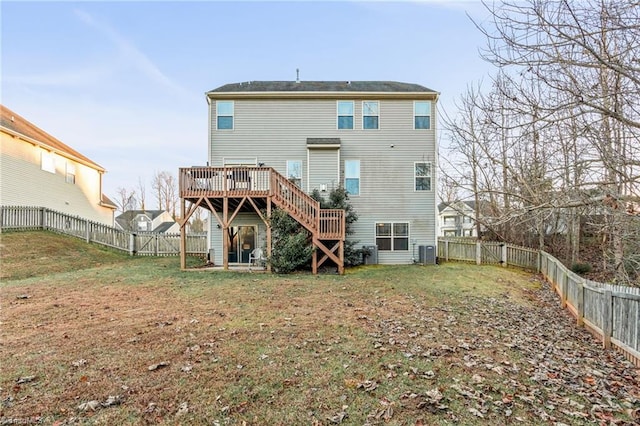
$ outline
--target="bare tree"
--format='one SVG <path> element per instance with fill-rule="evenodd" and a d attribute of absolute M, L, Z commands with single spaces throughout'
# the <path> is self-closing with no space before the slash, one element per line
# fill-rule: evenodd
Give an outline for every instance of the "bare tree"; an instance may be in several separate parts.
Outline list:
<path fill-rule="evenodd" d="M 203 219 L 203 209 L 199 207 L 194 211 L 191 220 L 190 227 L 190 231 L 196 233 L 205 232 L 205 223 Z"/>
<path fill-rule="evenodd" d="M 118 210 L 122 212 L 135 209 L 136 207 L 136 194 L 135 190 L 129 190 L 123 187 L 118 187 L 116 194 L 115 202 L 118 207 Z"/>
<path fill-rule="evenodd" d="M 146 187 L 143 180 L 139 177 L 138 180 L 138 192 L 137 190 L 139 204 L 139 208 L 144 211 L 145 209 L 146 211 Z"/>
<path fill-rule="evenodd" d="M 156 172 L 152 182 L 152 187 L 156 197 L 158 208 L 167 211 L 175 218 L 176 216 L 176 208 L 178 201 L 177 180 L 170 172 L 166 171 Z"/>
<path fill-rule="evenodd" d="M 497 166 L 501 173 L 501 188 L 490 188 L 487 181 L 472 183 L 475 191 L 484 191 L 492 202 L 495 195 L 503 200 L 498 222 L 536 231 L 539 247 L 544 247 L 546 235 L 558 228 L 558 218 L 564 217 L 572 259 L 577 258 L 580 213 L 588 213 L 589 217 L 602 216 L 606 219 L 600 226 L 605 267 L 619 280 L 629 282 L 640 275 L 636 238 L 640 225 L 630 218 L 628 206 L 639 200 L 640 138 L 640 2 L 626 0 L 508 0 L 484 4 L 491 17 L 488 24 L 478 26 L 489 42 L 482 56 L 502 70 L 494 84 L 491 96 L 473 96 L 476 116 L 484 116 L 484 122 L 474 121 L 475 129 L 462 122 L 462 127 L 473 136 L 475 153 L 467 149 L 468 169 L 476 178 L 488 173 L 480 166 L 483 162 Z M 468 116 L 469 110 L 465 106 L 461 113 Z"/>

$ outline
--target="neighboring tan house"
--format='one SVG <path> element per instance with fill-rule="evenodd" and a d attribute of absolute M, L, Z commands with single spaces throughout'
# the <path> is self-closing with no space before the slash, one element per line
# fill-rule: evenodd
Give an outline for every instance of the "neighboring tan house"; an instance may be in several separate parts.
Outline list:
<path fill-rule="evenodd" d="M 259 211 L 275 206 L 284 209 L 311 232 L 318 258 L 313 261 L 314 273 L 320 263 L 328 259 L 340 265 L 345 235 L 341 223 L 344 219 L 343 212 L 322 211 L 306 198 L 315 189 L 326 195 L 334 188 L 343 187 L 349 192 L 349 200 L 358 216 L 349 239 L 372 249 L 377 262 L 384 264 L 409 264 L 417 260 L 420 246 L 428 246 L 433 251 L 437 242 L 436 172 L 437 168 L 436 107 L 439 93 L 417 84 L 383 81 L 254 81 L 225 85 L 206 93 L 209 109 L 209 129 L 210 133 L 208 167 L 181 168 L 181 198 L 211 211 L 210 242 L 217 263 L 245 263 L 254 247 L 270 249 L 268 223 Z"/>
<path fill-rule="evenodd" d="M 180 226 L 172 217 L 169 213 L 163 210 L 129 210 L 116 217 L 115 221 L 116 227 L 126 231 L 137 232 L 172 233 L 176 233 L 180 232 Z"/>
<path fill-rule="evenodd" d="M 446 237 L 477 237 L 475 201 L 456 201 L 451 203 L 441 203 L 438 205 L 439 217 L 439 235 Z"/>
<path fill-rule="evenodd" d="M 32 206 L 43 207 L 111 226 L 114 222 L 114 214 L 117 207 L 102 192 L 102 179 L 106 170 L 98 164 L 71 148 L 4 106 L 0 105 L 0 206 Z"/>

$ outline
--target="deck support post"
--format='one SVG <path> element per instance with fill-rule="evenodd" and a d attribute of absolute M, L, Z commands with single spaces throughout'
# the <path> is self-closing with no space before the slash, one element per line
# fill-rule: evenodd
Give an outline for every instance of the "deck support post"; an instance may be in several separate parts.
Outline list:
<path fill-rule="evenodd" d="M 267 210 L 266 233 L 266 248 L 267 262 L 266 267 L 268 272 L 271 272 L 271 266 L 272 244 L 272 236 L 271 219 L 272 209 L 271 204 L 272 200 L 270 195 L 267 200 Z"/>
<path fill-rule="evenodd" d="M 181 198 L 181 212 L 180 235 L 180 266 L 182 270 L 186 269 L 186 221 L 185 217 L 186 213 L 186 203 L 184 198 Z"/>
<path fill-rule="evenodd" d="M 229 267 L 228 256 L 229 252 L 228 229 L 228 198 L 225 196 L 223 200 L 223 223 L 222 228 L 223 236 L 222 234 L 223 248 L 223 269 L 228 271 Z"/>

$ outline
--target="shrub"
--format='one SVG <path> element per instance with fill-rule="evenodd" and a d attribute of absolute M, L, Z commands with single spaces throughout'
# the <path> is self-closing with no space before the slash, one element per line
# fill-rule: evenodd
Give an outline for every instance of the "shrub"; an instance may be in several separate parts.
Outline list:
<path fill-rule="evenodd" d="M 272 255 L 269 260 L 274 272 L 284 274 L 290 273 L 310 263 L 312 254 L 312 247 L 309 243 L 309 233 L 283 210 L 276 209 L 272 212 L 271 219 L 273 246 Z"/>
<path fill-rule="evenodd" d="M 577 274 L 582 275 L 592 272 L 592 268 L 591 264 L 583 262 L 582 263 L 578 262 L 580 263 L 574 263 L 571 268 L 572 271 Z"/>

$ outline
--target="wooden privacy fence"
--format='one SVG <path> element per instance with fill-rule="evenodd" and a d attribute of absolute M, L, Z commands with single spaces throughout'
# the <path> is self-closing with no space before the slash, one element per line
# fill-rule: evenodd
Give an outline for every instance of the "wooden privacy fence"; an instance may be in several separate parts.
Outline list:
<path fill-rule="evenodd" d="M 577 320 L 577 324 L 587 328 L 602 340 L 604 348 L 615 348 L 623 353 L 627 359 L 640 367 L 640 288 L 611 285 L 588 280 L 571 271 L 557 259 L 546 252 L 497 242 L 439 239 L 438 256 L 441 261 L 453 261 L 474 262 L 478 264 L 500 264 L 504 266 L 515 266 L 541 273 L 559 295 L 562 307 L 568 309 Z"/>
<path fill-rule="evenodd" d="M 504 266 L 515 266 L 525 269 L 539 271 L 539 251 L 534 249 L 507 244 L 499 242 L 491 242 L 462 239 L 456 239 L 452 240 L 444 239 L 440 239 L 438 246 L 438 256 L 440 260 L 450 261 L 474 262 L 477 264 L 498 264 Z"/>
<path fill-rule="evenodd" d="M 48 230 L 83 239 L 88 243 L 94 243 L 125 251 L 132 255 L 165 256 L 176 256 L 180 254 L 180 234 L 167 234 L 161 233 L 124 231 L 107 225 L 41 207 L 0 206 L 0 230 Z M 208 254 L 206 233 L 187 234 L 187 255 L 204 255 Z"/>

